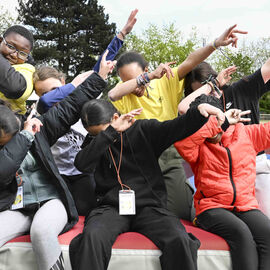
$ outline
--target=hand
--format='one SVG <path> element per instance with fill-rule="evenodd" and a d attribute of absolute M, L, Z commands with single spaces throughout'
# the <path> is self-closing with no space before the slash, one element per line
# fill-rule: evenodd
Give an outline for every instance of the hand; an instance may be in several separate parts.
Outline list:
<path fill-rule="evenodd" d="M 235 66 L 231 66 L 221 71 L 216 78 L 218 82 L 219 86 L 218 84 L 219 88 L 220 88 L 230 81 L 232 77 L 230 75 L 236 71 L 237 67 Z"/>
<path fill-rule="evenodd" d="M 135 17 L 138 12 L 138 9 L 136 9 L 131 12 L 129 17 L 125 25 L 121 31 L 124 35 L 125 36 L 131 32 L 137 20 Z"/>
<path fill-rule="evenodd" d="M 104 80 L 107 79 L 108 74 L 112 72 L 115 66 L 117 61 L 109 61 L 111 60 L 107 61 L 106 58 L 107 56 L 109 51 L 107 49 L 106 51 L 103 55 L 100 63 L 100 67 L 99 74 Z"/>
<path fill-rule="evenodd" d="M 220 126 L 224 123 L 225 119 L 225 114 L 219 109 L 211 105 L 206 103 L 201 103 L 203 104 L 198 105 L 198 109 L 200 112 L 204 117 L 208 117 L 210 115 L 215 115 L 217 118 Z"/>
<path fill-rule="evenodd" d="M 174 60 L 173 62 L 169 62 L 164 64 L 162 63 L 152 72 L 148 74 L 150 80 L 157 78 L 162 78 L 165 73 L 166 75 L 169 80 L 170 76 L 174 77 L 174 75 L 170 66 L 176 63 Z"/>
<path fill-rule="evenodd" d="M 111 125 L 116 131 L 121 132 L 122 132 L 126 130 L 130 127 L 132 126 L 135 121 L 134 117 L 142 112 L 143 109 L 141 108 L 133 110 L 132 111 L 126 114 L 120 116 L 120 117 L 113 121 Z"/>
<path fill-rule="evenodd" d="M 71 83 L 76 87 L 80 85 L 81 83 L 85 81 L 85 79 L 89 77 L 94 71 L 92 70 L 85 72 L 78 75 L 73 79 Z"/>
<path fill-rule="evenodd" d="M 30 114 L 27 118 L 27 119 L 24 123 L 24 130 L 26 130 L 34 135 L 38 132 L 40 132 L 40 127 L 44 125 L 42 123 L 39 119 L 35 118 L 32 118 L 32 114 L 30 112 Z"/>
<path fill-rule="evenodd" d="M 138 97 L 142 97 L 143 96 L 146 89 L 146 87 L 144 86 L 140 86 L 142 87 L 137 87 L 133 92 L 132 90 L 132 94 L 136 95 Z"/>
<path fill-rule="evenodd" d="M 215 40 L 215 44 L 217 47 L 222 46 L 227 46 L 230 44 L 232 44 L 232 47 L 237 47 L 237 43 L 238 37 L 234 34 L 238 33 L 241 34 L 245 34 L 249 33 L 247 31 L 243 31 L 235 29 L 235 27 L 238 25 L 236 24 L 227 29 L 222 35 Z"/>
<path fill-rule="evenodd" d="M 227 111 L 226 110 L 225 115 L 227 119 L 231 125 L 235 124 L 239 122 L 248 122 L 252 120 L 249 118 L 242 118 L 242 116 L 252 113 L 251 112 L 250 110 L 244 111 L 242 111 L 238 109 L 231 109 Z"/>

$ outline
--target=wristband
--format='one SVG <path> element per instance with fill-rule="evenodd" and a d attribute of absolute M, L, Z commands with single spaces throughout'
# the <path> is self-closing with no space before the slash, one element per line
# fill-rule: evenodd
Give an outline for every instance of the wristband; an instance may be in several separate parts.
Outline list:
<path fill-rule="evenodd" d="M 125 36 L 122 31 L 119 32 L 122 36 L 124 40 Z"/>
<path fill-rule="evenodd" d="M 212 46 L 215 50 L 219 48 L 216 46 L 216 40 L 218 39 L 215 39 L 212 44 Z"/>

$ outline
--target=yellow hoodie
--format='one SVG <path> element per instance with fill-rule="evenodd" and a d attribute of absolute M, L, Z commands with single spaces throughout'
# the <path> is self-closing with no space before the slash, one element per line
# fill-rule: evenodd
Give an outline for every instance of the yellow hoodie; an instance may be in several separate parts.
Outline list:
<path fill-rule="evenodd" d="M 25 114 L 26 112 L 26 101 L 32 93 L 33 91 L 33 74 L 35 71 L 35 67 L 30 64 L 26 63 L 22 64 L 19 64 L 13 65 L 14 69 L 22 74 L 25 78 L 27 87 L 24 93 L 20 98 L 16 99 L 9 99 L 5 97 L 3 93 L 0 92 L 0 98 L 9 102 L 13 111 L 19 111 L 20 114 Z"/>

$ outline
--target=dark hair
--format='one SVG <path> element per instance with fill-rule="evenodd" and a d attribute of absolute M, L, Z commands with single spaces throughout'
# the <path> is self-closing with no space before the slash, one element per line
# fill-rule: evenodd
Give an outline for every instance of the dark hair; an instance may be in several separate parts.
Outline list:
<path fill-rule="evenodd" d="M 200 82 L 200 83 L 208 79 L 210 75 L 213 75 L 215 77 L 218 75 L 216 71 L 214 71 L 210 64 L 209 64 L 206 62 L 201 62 L 201 63 L 197 65 L 194 69 L 185 76 L 184 85 L 184 92 L 185 96 L 187 96 L 193 92 L 191 85 L 194 82 Z"/>
<path fill-rule="evenodd" d="M 222 110 L 220 111 L 223 111 L 223 108 L 222 103 L 220 99 L 214 96 L 202 94 L 203 95 L 198 96 L 194 101 L 190 103 L 190 108 L 192 107 L 196 107 L 201 104 L 204 103 L 206 103 L 218 108 Z"/>
<path fill-rule="evenodd" d="M 148 66 L 148 63 L 142 55 L 137 52 L 133 51 L 128 51 L 130 52 L 126 52 L 121 55 L 120 56 L 117 60 L 116 69 L 117 71 L 122 67 L 125 65 L 133 63 L 137 63 L 143 70 Z"/>
<path fill-rule="evenodd" d="M 11 33 L 16 33 L 22 36 L 27 39 L 30 43 L 31 47 L 31 51 L 32 50 L 34 42 L 34 39 L 32 34 L 29 30 L 24 27 L 20 25 L 15 25 L 10 27 L 4 32 L 3 36 L 4 38 L 10 34 Z"/>
<path fill-rule="evenodd" d="M 11 109 L 4 105 L 0 105 L 0 136 L 2 136 L 5 134 L 9 134 L 13 135 L 19 131 L 20 129 L 20 122 L 19 120 Z"/>
<path fill-rule="evenodd" d="M 86 128 L 97 125 L 110 123 L 114 114 L 116 113 L 120 114 L 117 110 L 112 104 L 112 103 L 102 99 L 93 99 L 95 100 L 91 100 L 84 104 L 84 105 L 81 112 L 81 118 L 83 126 Z"/>

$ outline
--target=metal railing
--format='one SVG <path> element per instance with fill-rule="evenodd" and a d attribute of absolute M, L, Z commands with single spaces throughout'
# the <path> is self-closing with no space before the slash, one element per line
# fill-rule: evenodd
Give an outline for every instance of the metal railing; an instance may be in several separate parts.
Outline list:
<path fill-rule="evenodd" d="M 270 114 L 260 114 L 260 121 L 266 122 L 270 121 Z"/>

